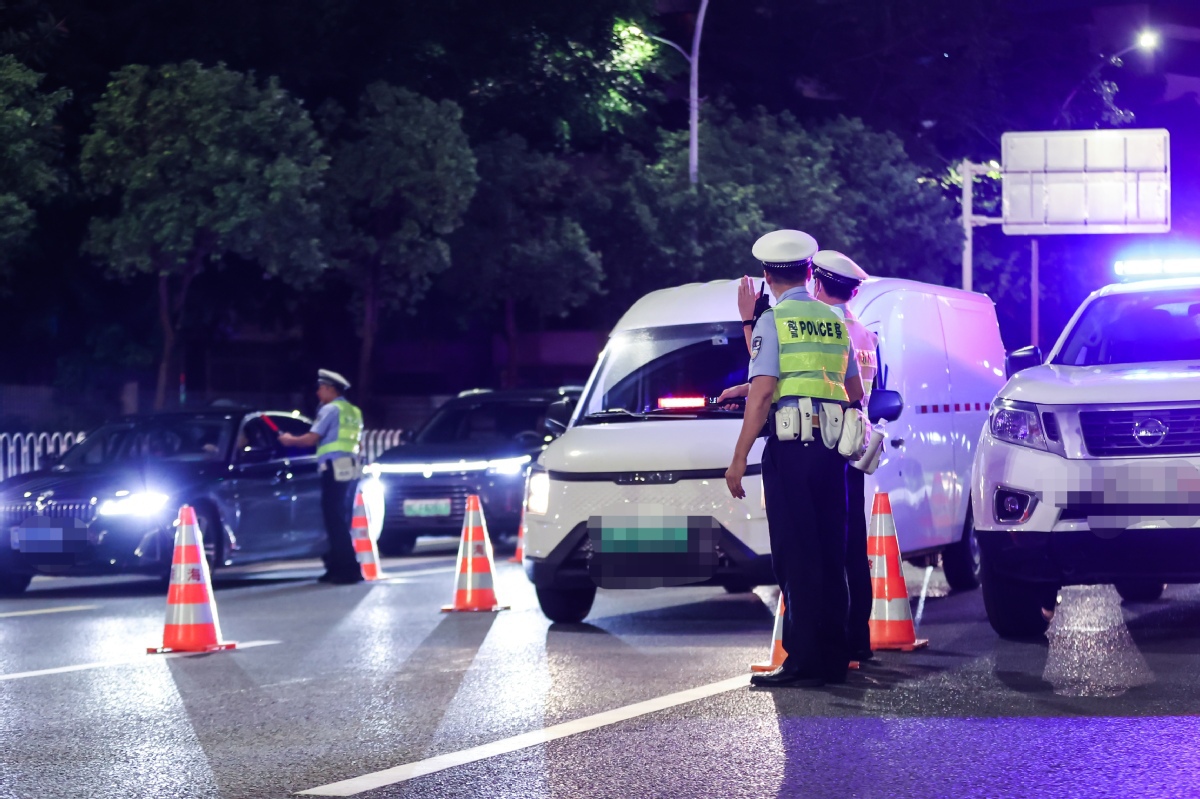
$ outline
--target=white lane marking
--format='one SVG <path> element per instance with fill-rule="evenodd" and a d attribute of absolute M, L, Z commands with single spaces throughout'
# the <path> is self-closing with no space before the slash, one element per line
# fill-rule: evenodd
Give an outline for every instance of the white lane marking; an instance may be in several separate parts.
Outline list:
<path fill-rule="evenodd" d="M 389 572 L 385 572 L 381 579 L 386 580 L 397 578 L 404 578 L 433 575 L 438 574 L 447 574 L 455 572 L 455 566 L 448 566 L 440 568 L 434 568 L 419 570 Z"/>
<path fill-rule="evenodd" d="M 0 618 L 4 618 L 26 616 L 70 612 L 96 609 L 100 606 L 92 605 L 77 605 L 75 606 L 67 606 L 0 613 Z"/>
<path fill-rule="evenodd" d="M 80 671 L 124 665 L 152 663 L 162 659 L 197 656 L 205 653 L 185 653 L 182 652 L 151 656 L 145 654 L 137 655 L 122 659 L 74 665 L 47 669 L 9 674 L 0 674 L 0 681 L 5 681 L 58 674 L 71 673 Z M 234 651 L 278 644 L 282 641 L 269 640 L 259 641 L 239 642 L 236 649 L 227 651 Z"/>
<path fill-rule="evenodd" d="M 707 685 L 667 695 L 479 746 L 457 752 L 450 753 L 298 792 L 297 795 L 336 796 L 350 796 L 474 762 L 494 757 L 621 722 L 744 687 L 748 686 L 748 676 L 740 676 Z"/>

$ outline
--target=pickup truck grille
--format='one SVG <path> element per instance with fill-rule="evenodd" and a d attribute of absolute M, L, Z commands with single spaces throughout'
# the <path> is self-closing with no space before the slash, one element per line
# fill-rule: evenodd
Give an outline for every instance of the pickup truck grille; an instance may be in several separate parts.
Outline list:
<path fill-rule="evenodd" d="M 1088 453 L 1093 456 L 1156 456 L 1200 454 L 1200 406 L 1157 409 L 1081 411 L 1079 415 L 1084 440 Z"/>

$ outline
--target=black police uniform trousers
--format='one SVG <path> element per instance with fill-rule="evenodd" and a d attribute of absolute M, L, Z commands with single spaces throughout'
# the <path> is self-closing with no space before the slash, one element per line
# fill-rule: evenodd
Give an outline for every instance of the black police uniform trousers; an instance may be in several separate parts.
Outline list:
<path fill-rule="evenodd" d="M 867 518 L 865 508 L 865 472 L 847 465 L 846 470 L 847 498 L 847 523 L 846 572 L 849 591 L 848 642 L 851 656 L 864 655 L 871 651 L 869 622 L 873 599 L 873 589 L 867 547 Z"/>
<path fill-rule="evenodd" d="M 329 547 L 323 558 L 327 574 L 340 578 L 350 579 L 361 575 L 351 537 L 350 528 L 357 482 L 353 480 L 342 482 L 335 480 L 332 465 L 323 464 L 321 468 L 321 506 Z"/>
<path fill-rule="evenodd" d="M 815 442 L 781 441 L 772 435 L 768 438 L 762 460 L 764 488 L 774 571 L 784 597 L 783 645 L 788 654 L 784 669 L 812 676 L 835 676 L 845 673 L 849 659 L 846 635 L 848 600 L 846 573 L 847 508 L 846 503 L 846 461 L 836 450 L 825 447 L 818 434 Z"/>

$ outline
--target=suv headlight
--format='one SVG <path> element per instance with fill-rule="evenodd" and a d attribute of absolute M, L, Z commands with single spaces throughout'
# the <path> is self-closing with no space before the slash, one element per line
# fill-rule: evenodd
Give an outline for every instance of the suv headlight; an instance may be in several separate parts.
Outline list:
<path fill-rule="evenodd" d="M 1043 450 L 1049 449 L 1042 427 L 1037 408 L 1034 404 L 997 398 L 992 404 L 989 422 L 989 429 L 993 437 L 999 440 L 1018 445 Z"/>
<path fill-rule="evenodd" d="M 528 513 L 539 515 L 545 515 L 548 511 L 550 488 L 549 474 L 544 470 L 534 467 L 529 474 L 526 485 L 525 508 Z"/>
<path fill-rule="evenodd" d="M 530 455 L 519 456 L 519 457 L 491 460 L 487 464 L 488 475 L 515 476 L 521 475 L 532 459 Z"/>

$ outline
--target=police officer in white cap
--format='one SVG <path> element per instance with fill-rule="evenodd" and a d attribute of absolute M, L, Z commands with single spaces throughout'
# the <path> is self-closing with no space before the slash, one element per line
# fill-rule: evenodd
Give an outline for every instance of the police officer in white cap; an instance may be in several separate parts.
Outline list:
<path fill-rule="evenodd" d="M 753 256 L 764 264 L 764 278 L 777 303 L 755 323 L 751 346 L 750 382 L 743 424 L 725 480 L 734 498 L 745 498 L 742 482 L 750 449 L 769 418 L 772 423 L 761 463 L 774 570 L 784 596 L 783 645 L 789 656 L 779 671 L 752 677 L 751 684 L 766 687 L 815 687 L 845 680 L 849 659 L 846 631 L 848 600 L 845 570 L 847 513 L 846 496 L 846 460 L 837 452 L 843 409 L 862 397 L 856 359 L 842 313 L 810 296 L 805 284 L 813 275 L 812 260 L 818 249 L 815 239 L 799 230 L 778 230 L 761 237 L 753 246 Z"/>
<path fill-rule="evenodd" d="M 327 570 L 319 581 L 341 584 L 362 582 L 361 570 L 357 562 L 350 531 L 353 504 L 360 474 L 360 440 L 363 428 L 362 412 L 342 396 L 351 384 L 338 372 L 322 369 L 318 371 L 317 396 L 321 404 L 315 422 L 309 432 L 299 436 L 281 433 L 278 440 L 285 446 L 317 446 L 321 483 L 322 511 L 330 549 L 323 558 Z"/>
<path fill-rule="evenodd" d="M 849 608 L 847 634 L 851 660 L 860 662 L 869 661 L 874 657 L 871 649 L 869 624 L 873 594 L 869 560 L 867 556 L 867 514 L 865 494 L 865 472 L 848 466 L 846 471 L 848 508 L 847 527 L 846 570 L 849 593 Z M 846 304 L 857 292 L 858 288 L 869 275 L 847 256 L 834 250 L 819 250 L 813 258 L 813 285 L 815 298 L 843 311 L 856 358 L 863 394 L 860 406 L 866 411 L 874 378 L 877 372 L 877 337 L 855 318 Z"/>

